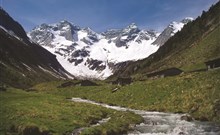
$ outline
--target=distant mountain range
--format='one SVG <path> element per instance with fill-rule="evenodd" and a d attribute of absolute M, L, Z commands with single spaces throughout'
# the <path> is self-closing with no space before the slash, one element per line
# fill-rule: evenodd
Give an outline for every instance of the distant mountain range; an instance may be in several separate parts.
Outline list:
<path fill-rule="evenodd" d="M 184 25 L 193 20 L 192 18 L 186 18 L 179 22 L 172 22 L 161 34 L 153 30 L 141 30 L 133 23 L 125 28 L 121 29 L 110 29 L 105 32 L 101 33 L 97 33 L 89 28 L 82 28 L 67 21 L 62 21 L 58 23 L 52 24 L 42 24 L 38 26 L 28 33 L 28 35 L 32 41 L 39 44 L 52 53 L 57 56 L 58 60 L 65 69 L 72 74 L 77 77 L 83 79 L 87 78 L 104 79 L 108 77 L 114 73 L 118 66 L 121 66 L 125 63 L 129 61 L 134 61 L 146 58 L 147 57 L 158 50 L 158 48 L 164 44 L 167 40 L 177 32 L 181 30 Z"/>

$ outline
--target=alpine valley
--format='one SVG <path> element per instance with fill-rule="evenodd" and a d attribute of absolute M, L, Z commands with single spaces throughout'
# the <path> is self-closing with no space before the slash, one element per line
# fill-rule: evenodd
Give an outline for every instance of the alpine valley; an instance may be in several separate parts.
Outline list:
<path fill-rule="evenodd" d="M 193 19 L 188 17 L 184 19 L 180 22 L 173 22 L 167 26 L 167 27 L 161 34 L 153 30 L 142 30 L 138 28 L 135 23 L 133 23 L 125 28 L 121 29 L 111 29 L 101 33 L 97 33 L 92 30 L 88 27 L 86 28 L 82 28 L 67 21 L 62 21 L 58 23 L 52 24 L 42 24 L 38 26 L 28 33 L 28 35 L 32 41 L 39 44 L 46 49 L 55 55 L 62 66 L 69 72 L 76 77 L 82 79 L 105 79 L 114 73 L 117 68 L 125 67 L 128 61 L 136 61 L 147 57 L 158 50 L 158 48 L 164 44 L 167 40 L 177 32 L 181 30 L 184 25 L 193 20 Z"/>
<path fill-rule="evenodd" d="M 98 33 L 88 28 L 83 28 L 67 21 L 63 21 L 52 24 L 40 24 L 29 32 L 25 32 L 22 26 L 9 15 L 4 9 L 0 6 L 0 135 L 220 135 L 220 0 L 210 7 L 208 11 L 204 11 L 195 19 L 187 17 L 178 22 L 171 22 L 161 33 L 154 30 L 141 29 L 133 23 L 123 29 L 110 29 L 104 32 Z M 42 6 L 42 2 L 34 1 L 34 7 Z M 37 13 L 31 9 L 31 4 L 25 11 L 31 10 L 30 14 Z M 191 3 L 191 1 L 180 1 L 184 3 Z M 16 1 L 17 5 L 23 1 Z M 52 2 L 57 5 L 57 0 Z M 29 0 L 27 4 L 33 3 Z M 71 6 L 71 10 L 76 10 Z M 152 4 L 156 1 L 151 0 Z M 130 3 L 122 3 L 126 5 Z"/>

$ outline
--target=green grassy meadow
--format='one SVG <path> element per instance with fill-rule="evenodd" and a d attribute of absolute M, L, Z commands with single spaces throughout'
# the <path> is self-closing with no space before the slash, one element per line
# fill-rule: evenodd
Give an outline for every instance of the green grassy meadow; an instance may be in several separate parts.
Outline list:
<path fill-rule="evenodd" d="M 204 72 L 185 73 L 178 76 L 162 78 L 155 79 L 153 80 L 149 79 L 144 81 L 136 81 L 131 84 L 126 86 L 122 86 L 112 85 L 108 83 L 100 82 L 100 86 L 92 86 L 88 87 L 76 86 L 64 88 L 55 88 L 63 82 L 59 82 L 43 83 L 35 86 L 34 88 L 42 92 L 48 93 L 52 93 L 56 95 L 62 95 L 68 98 L 75 97 L 79 97 L 113 105 L 117 105 L 131 108 L 144 110 L 155 111 L 171 112 L 175 113 L 177 112 L 190 113 L 194 118 L 202 120 L 207 120 L 220 122 L 220 116 L 217 111 L 219 110 L 220 92 L 220 69 Z M 112 92 L 112 89 L 116 88 L 117 87 L 120 89 L 116 92 Z"/>
<path fill-rule="evenodd" d="M 0 92 L 0 130 L 0 134 L 4 135 L 7 134 L 23 134 L 21 135 L 50 134 L 58 135 L 65 134 L 69 134 L 76 129 L 83 127 L 86 129 L 81 134 L 107 134 L 111 133 L 114 134 L 125 133 L 129 128 L 130 124 L 140 123 L 143 119 L 141 117 L 130 112 L 119 112 L 114 110 L 108 109 L 99 106 L 83 103 L 78 103 L 69 101 L 63 96 L 56 95 L 39 92 L 26 92 L 22 90 L 10 88 L 5 92 Z M 97 123 L 97 121 L 108 117 L 112 118 L 108 122 L 101 126 L 89 128 L 93 124 Z"/>
<path fill-rule="evenodd" d="M 141 110 L 156 111 L 178 113 L 190 113 L 194 118 L 199 120 L 220 122 L 220 69 L 206 71 L 200 72 L 184 73 L 178 76 L 153 79 L 148 79 L 141 81 L 134 81 L 132 84 L 124 86 L 113 85 L 106 81 L 93 81 L 99 85 L 97 86 L 82 86 L 76 85 L 63 88 L 57 88 L 62 84 L 69 81 L 57 81 L 41 83 L 29 89 L 24 90 L 8 87 L 6 91 L 0 91 L 0 134 L 5 135 L 3 134 L 15 135 L 20 134 L 24 135 L 35 134 L 52 134 L 57 135 L 64 134 L 68 134 L 80 128 L 84 128 L 81 134 L 86 135 L 97 135 L 101 134 L 106 135 L 112 135 L 125 133 L 129 130 L 131 130 L 131 125 L 139 123 L 143 121 L 143 118 L 130 112 L 121 112 L 89 104 L 72 102 L 68 99 L 72 97 L 78 97 L 112 105 L 117 105 Z M 93 127 L 92 125 L 105 118 L 111 118 L 108 122 L 101 125 Z M 115 88 L 119 89 L 115 92 L 111 91 Z M 76 79 L 71 82 L 78 82 Z"/>
<path fill-rule="evenodd" d="M 13 135 L 20 134 L 24 135 L 33 134 L 52 134 L 57 135 L 64 134 L 68 134 L 80 128 L 84 128 L 81 134 L 86 135 L 99 135 L 97 134 L 109 135 L 126 133 L 130 129 L 132 124 L 136 124 L 142 122 L 143 118 L 130 112 L 121 112 L 89 104 L 72 102 L 68 99 L 72 97 L 78 97 L 112 105 L 117 105 L 141 110 L 156 111 L 178 113 L 190 113 L 194 118 L 199 120 L 220 122 L 220 69 L 215 69 L 207 71 L 201 72 L 184 73 L 178 76 L 153 79 L 148 79 L 141 81 L 134 81 L 132 84 L 124 86 L 113 85 L 106 81 L 93 81 L 99 85 L 97 86 L 82 86 L 76 85 L 63 88 L 57 88 L 62 84 L 69 81 L 57 81 L 41 83 L 29 89 L 24 90 L 8 87 L 6 91 L 0 91 L 0 134 L 6 134 Z M 90 126 L 105 118 L 111 118 L 108 122 L 98 126 L 92 127 Z M 111 91 L 115 88 L 119 89 L 115 92 Z M 78 82 L 77 79 L 71 82 Z"/>

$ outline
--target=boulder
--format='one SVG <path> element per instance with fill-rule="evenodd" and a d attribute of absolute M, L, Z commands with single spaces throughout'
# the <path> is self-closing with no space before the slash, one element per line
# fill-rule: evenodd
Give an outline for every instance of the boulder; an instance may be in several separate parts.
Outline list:
<path fill-rule="evenodd" d="M 182 115 L 180 119 L 182 120 L 189 121 L 189 122 L 192 121 L 193 121 L 193 120 L 192 116 L 188 115 Z"/>

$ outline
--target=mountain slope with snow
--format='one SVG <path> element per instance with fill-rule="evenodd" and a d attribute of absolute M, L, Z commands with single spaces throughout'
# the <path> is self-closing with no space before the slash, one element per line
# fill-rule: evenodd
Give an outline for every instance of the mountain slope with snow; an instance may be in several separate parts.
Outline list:
<path fill-rule="evenodd" d="M 153 44 L 155 44 L 161 46 L 171 37 L 175 35 L 174 34 L 181 30 L 186 23 L 187 25 L 187 23 L 192 21 L 194 19 L 190 17 L 188 17 L 179 22 L 173 22 L 169 24 L 159 36 L 154 42 Z"/>
<path fill-rule="evenodd" d="M 137 25 L 133 23 L 125 28 L 123 29 L 112 29 L 102 33 L 97 33 L 89 28 L 82 28 L 67 21 L 62 21 L 55 24 L 43 24 L 33 29 L 28 35 L 33 41 L 41 45 L 52 53 L 56 55 L 58 60 L 65 69 L 69 72 L 75 76 L 79 78 L 89 78 L 104 79 L 111 75 L 114 71 L 114 67 L 116 64 L 128 61 L 134 61 L 146 58 L 147 57 L 158 50 L 160 44 L 154 42 L 161 36 L 158 32 L 151 30 L 140 30 Z M 170 37 L 183 27 L 183 24 L 177 28 L 171 30 L 171 34 L 165 38 Z"/>

